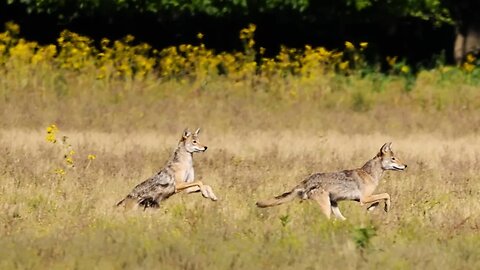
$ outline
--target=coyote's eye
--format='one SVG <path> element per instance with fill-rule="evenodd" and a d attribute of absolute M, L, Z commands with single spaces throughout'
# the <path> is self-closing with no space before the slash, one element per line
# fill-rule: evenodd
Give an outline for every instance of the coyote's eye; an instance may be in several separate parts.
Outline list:
<path fill-rule="evenodd" d="M 396 160 L 395 157 L 392 157 L 392 160 L 395 161 Z"/>
<path fill-rule="evenodd" d="M 193 143 L 196 144 L 198 142 L 195 140 L 193 140 Z"/>

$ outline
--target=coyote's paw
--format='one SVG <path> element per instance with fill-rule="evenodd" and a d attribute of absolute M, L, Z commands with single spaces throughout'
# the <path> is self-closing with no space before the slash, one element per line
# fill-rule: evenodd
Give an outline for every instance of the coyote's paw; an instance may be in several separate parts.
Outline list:
<path fill-rule="evenodd" d="M 213 201 L 217 201 L 218 199 L 216 195 L 214 193 L 212 188 L 208 185 L 202 185 L 200 189 L 201 192 L 203 197 L 208 198 L 209 198 Z"/>
<path fill-rule="evenodd" d="M 376 202 L 367 207 L 367 211 L 373 211 L 379 204 L 379 202 Z"/>
<path fill-rule="evenodd" d="M 385 212 L 389 212 L 390 208 L 390 200 L 385 200 L 385 204 L 384 209 Z"/>

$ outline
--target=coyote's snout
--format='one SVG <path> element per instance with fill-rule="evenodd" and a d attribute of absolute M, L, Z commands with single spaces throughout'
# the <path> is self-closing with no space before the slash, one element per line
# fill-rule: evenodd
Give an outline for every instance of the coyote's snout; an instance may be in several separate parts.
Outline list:
<path fill-rule="evenodd" d="M 201 144 L 198 137 L 200 130 L 199 128 L 192 134 L 187 128 L 183 133 L 181 138 L 175 151 L 165 167 L 153 176 L 136 186 L 124 199 L 117 203 L 117 206 L 126 205 L 141 206 L 145 208 L 150 207 L 158 207 L 160 202 L 185 189 L 188 193 L 200 191 L 204 197 L 214 200 L 218 200 L 211 187 L 200 182 L 194 180 L 193 153 L 200 152 L 206 152 L 207 146 Z"/>
<path fill-rule="evenodd" d="M 403 171 L 408 166 L 404 164 L 396 157 L 391 149 L 391 143 L 386 143 L 381 148 L 379 152 L 375 157 L 364 164 L 361 168 L 331 173 L 317 173 L 313 174 L 307 178 L 297 186 L 291 190 L 270 200 L 256 202 L 258 207 L 269 207 L 281 204 L 292 200 L 296 198 L 307 199 L 311 199 L 317 202 L 320 206 L 323 213 L 329 218 L 332 212 L 338 218 L 344 220 L 345 218 L 341 213 L 338 207 L 338 201 L 347 200 L 359 201 L 362 204 L 371 204 L 368 209 L 372 210 L 382 201 L 386 202 L 384 210 L 388 213 L 390 206 L 390 195 L 386 193 L 377 194 L 373 194 L 385 170 Z"/>

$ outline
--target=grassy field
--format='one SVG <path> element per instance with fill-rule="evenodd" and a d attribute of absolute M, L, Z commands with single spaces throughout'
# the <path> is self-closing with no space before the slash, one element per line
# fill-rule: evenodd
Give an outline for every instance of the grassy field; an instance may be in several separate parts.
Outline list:
<path fill-rule="evenodd" d="M 116 103 L 104 102 L 102 95 L 90 96 L 89 92 L 73 97 L 43 99 L 38 93 L 12 94 L 12 99 L 2 101 L 0 139 L 0 221 L 0 269 L 117 269 L 121 268 L 202 269 L 370 269 L 375 268 L 476 269 L 480 262 L 479 209 L 480 178 L 478 174 L 480 150 L 478 130 L 480 117 L 476 109 L 422 109 L 403 101 L 403 107 L 375 100 L 369 110 L 357 112 L 350 107 L 326 109 L 321 99 L 267 103 L 265 99 L 215 94 L 214 89 L 204 94 L 180 89 L 184 94 L 174 97 L 155 97 L 145 94 L 134 95 Z M 327 221 L 313 202 L 293 203 L 269 209 L 257 209 L 254 202 L 284 192 L 310 173 L 358 167 L 374 155 L 385 141 L 393 141 L 393 150 L 410 166 L 406 172 L 388 172 L 377 190 L 391 193 L 392 209 L 387 215 L 380 208 L 369 214 L 354 201 L 339 204 L 348 221 Z M 202 142 L 209 146 L 209 151 L 195 156 L 197 178 L 212 186 L 220 199 L 217 203 L 204 199 L 198 194 L 181 194 L 173 196 L 156 211 L 121 212 L 112 206 L 135 185 L 161 168 L 173 150 L 185 126 L 203 128 Z M 66 134 L 73 150 L 74 168 L 66 167 L 63 156 L 68 149 L 45 141 L 45 128 L 53 122 L 59 126 L 58 138 Z M 56 168 L 65 168 L 66 175 L 52 173 Z M 96 159 L 88 161 L 88 154 L 96 155 Z M 72 83 L 72 88 L 83 87 Z M 401 94 L 399 100 L 408 98 Z"/>
<path fill-rule="evenodd" d="M 138 51 L 115 45 L 114 57 L 99 61 L 110 50 L 96 56 L 81 53 L 92 49 L 83 38 L 69 44 L 67 36 L 58 46 L 42 47 L 3 35 L 0 43 L 0 77 L 0 269 L 335 269 L 477 269 L 480 264 L 480 203 L 478 199 L 480 191 L 480 96 L 479 69 L 471 61 L 462 67 L 440 66 L 413 74 L 403 63 L 387 73 L 349 69 L 348 60 L 337 58 L 327 72 L 314 56 L 325 55 L 325 51 L 308 49 L 299 61 L 285 62 L 289 52 L 264 65 L 274 69 L 256 73 L 247 60 L 253 45 L 246 49 L 243 62 L 226 74 L 209 73 L 199 67 L 192 68 L 191 63 L 233 59 L 224 54 L 211 55 L 201 47 L 186 49 L 194 55 L 182 68 L 190 67 L 192 73 L 179 74 L 177 69 L 159 69 L 169 74 L 151 72 L 152 66 L 124 70 L 123 60 L 149 61 L 137 57 Z M 379 208 L 370 214 L 356 202 L 343 202 L 339 205 L 348 221 L 326 220 L 314 202 L 296 202 L 269 209 L 257 209 L 254 202 L 285 192 L 311 173 L 359 167 L 375 155 L 383 143 L 393 141 L 393 149 L 408 166 L 406 172 L 387 172 L 377 192 L 388 192 L 392 198 L 392 210 L 386 214 Z M 195 156 L 196 178 L 212 186 L 220 200 L 213 203 L 197 194 L 178 194 L 163 203 L 159 210 L 122 212 L 112 206 L 136 185 L 159 170 L 171 154 L 185 127 L 202 127 L 201 141 L 210 147 L 208 151 Z M 52 124 L 59 126 L 56 143 L 48 142 L 46 128 Z M 166 67 L 174 60 L 182 62 L 183 56 L 168 55 L 162 58 Z M 125 57 L 116 58 L 121 50 L 126 51 Z M 286 73 L 293 67 L 299 68 L 298 72 Z"/>

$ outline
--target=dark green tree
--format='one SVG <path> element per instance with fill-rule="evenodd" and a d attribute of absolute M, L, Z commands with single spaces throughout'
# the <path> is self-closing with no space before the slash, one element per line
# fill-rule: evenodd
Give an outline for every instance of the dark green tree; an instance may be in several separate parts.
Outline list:
<path fill-rule="evenodd" d="M 480 49 L 480 4 L 479 0 L 266 0 L 262 1 L 252 0 L 121 0 L 0 0 L 5 5 L 14 5 L 25 8 L 26 12 L 30 14 L 42 14 L 57 18 L 61 22 L 67 24 L 79 18 L 102 18 L 110 22 L 125 15 L 130 18 L 137 16 L 146 16 L 157 17 L 161 20 L 172 20 L 184 16 L 194 16 L 198 15 L 219 18 L 227 18 L 231 17 L 244 18 L 266 13 L 273 14 L 278 13 L 284 16 L 289 12 L 305 21 L 321 24 L 325 22 L 335 22 L 341 18 L 343 23 L 357 24 L 366 23 L 382 25 L 389 23 L 393 25 L 399 20 L 407 18 L 419 19 L 436 26 L 448 24 L 455 26 L 456 32 L 453 55 L 456 61 L 460 62 L 469 52 L 478 53 Z"/>

